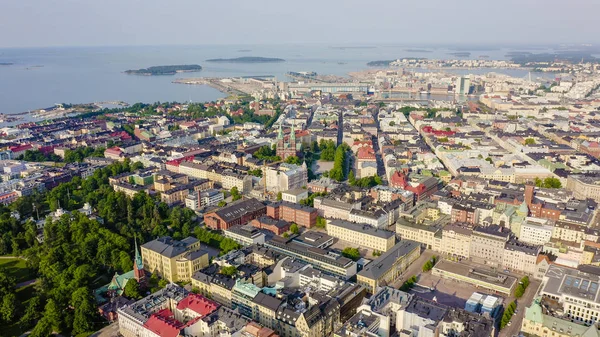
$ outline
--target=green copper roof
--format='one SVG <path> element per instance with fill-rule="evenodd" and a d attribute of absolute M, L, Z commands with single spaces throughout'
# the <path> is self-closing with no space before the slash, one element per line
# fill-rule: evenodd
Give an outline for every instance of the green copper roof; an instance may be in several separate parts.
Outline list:
<path fill-rule="evenodd" d="M 529 213 L 529 209 L 526 202 L 524 200 L 523 202 L 520 206 L 517 212 L 519 215 L 524 216 L 528 215 Z"/>
<path fill-rule="evenodd" d="M 261 288 L 260 288 L 255 285 L 251 283 L 246 283 L 239 279 L 237 279 L 235 284 L 232 290 L 239 292 L 250 298 L 254 298 L 261 290 Z"/>
<path fill-rule="evenodd" d="M 531 306 L 525 309 L 525 318 L 530 321 L 538 323 L 542 323 L 543 322 L 543 318 L 542 309 L 539 298 L 536 298 L 533 302 Z"/>

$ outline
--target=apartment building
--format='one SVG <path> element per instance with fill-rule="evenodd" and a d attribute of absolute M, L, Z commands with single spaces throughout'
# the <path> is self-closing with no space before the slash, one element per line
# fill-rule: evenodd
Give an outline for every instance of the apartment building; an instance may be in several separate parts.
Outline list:
<path fill-rule="evenodd" d="M 266 189 L 275 193 L 286 191 L 292 189 L 296 189 L 304 187 L 308 185 L 307 168 L 305 162 L 301 166 L 283 163 L 276 167 L 268 166 L 265 173 L 266 185 Z"/>
<path fill-rule="evenodd" d="M 357 274 L 357 283 L 365 287 L 368 293 L 373 294 L 380 285 L 393 283 L 399 278 L 404 270 L 421 255 L 421 251 L 420 244 L 416 242 L 407 240 L 402 240 L 369 264 L 366 265 L 363 270 Z"/>
<path fill-rule="evenodd" d="M 274 219 L 287 221 L 291 223 L 295 223 L 300 226 L 307 228 L 312 228 L 316 223 L 318 212 L 316 208 L 283 201 L 268 204 L 267 207 L 266 214 Z"/>
<path fill-rule="evenodd" d="M 143 337 L 166 336 L 197 335 L 211 334 L 210 328 L 204 319 L 219 309 L 220 305 L 200 295 L 191 293 L 173 283 L 153 294 L 132 304 L 118 309 L 119 332 L 122 336 L 129 337 L 145 336 Z"/>
<path fill-rule="evenodd" d="M 360 203 L 348 203 L 327 198 L 318 197 L 314 199 L 314 206 L 318 211 L 318 215 L 330 219 L 334 219 L 349 220 L 351 210 L 356 209 L 360 209 Z"/>
<path fill-rule="evenodd" d="M 333 219 L 335 220 L 328 220 L 326 226 L 328 235 L 351 243 L 366 248 L 381 252 L 385 252 L 392 248 L 395 244 L 395 233 L 385 230 L 378 229 L 367 224 L 363 224 Z"/>
<path fill-rule="evenodd" d="M 520 228 L 519 239 L 520 241 L 535 245 L 543 245 L 551 241 L 552 235 L 554 228 L 553 223 L 547 219 L 543 219 L 528 217 L 525 222 L 522 223 Z"/>
<path fill-rule="evenodd" d="M 596 202 L 600 202 L 600 179 L 596 176 L 574 175 L 568 175 L 567 181 L 566 188 L 574 193 L 574 197 L 577 199 L 584 200 L 588 198 L 594 199 Z"/>
<path fill-rule="evenodd" d="M 532 245 L 515 240 L 510 240 L 506 244 L 503 256 L 503 261 L 502 266 L 507 269 L 533 276 L 536 273 L 538 256 L 541 251 L 541 246 L 537 245 Z"/>
<path fill-rule="evenodd" d="M 447 224 L 442 230 L 442 235 L 440 247 L 440 252 L 455 257 L 470 258 L 470 253 L 473 227 L 465 224 Z"/>
<path fill-rule="evenodd" d="M 209 262 L 208 252 L 202 249 L 199 241 L 191 236 L 180 241 L 172 239 L 171 237 L 161 237 L 146 243 L 141 246 L 141 250 L 144 269 L 161 277 L 171 282 L 181 281 L 186 282 L 190 280 L 192 275 L 199 270 L 207 266 Z"/>
<path fill-rule="evenodd" d="M 282 200 L 285 201 L 292 203 L 298 203 L 302 200 L 308 198 L 308 190 L 303 188 L 295 188 L 297 189 L 293 189 L 282 192 Z"/>
<path fill-rule="evenodd" d="M 485 264 L 493 266 L 500 266 L 503 262 L 504 248 L 510 236 L 510 229 L 496 225 L 491 225 L 486 227 L 482 226 L 478 226 L 474 228 L 471 236 L 470 257 L 473 261 L 481 264 Z"/>
<path fill-rule="evenodd" d="M 580 242 L 585 239 L 586 235 L 586 230 L 587 226 L 563 220 L 559 220 L 555 222 L 552 234 L 552 238 L 563 241 L 574 242 Z"/>
<path fill-rule="evenodd" d="M 240 193 L 249 193 L 252 189 L 252 176 L 245 174 L 236 173 L 229 171 L 223 171 L 221 178 L 221 184 L 224 189 L 230 190 L 234 187 L 236 187 Z"/>
<path fill-rule="evenodd" d="M 440 224 L 435 224 L 429 225 L 416 223 L 408 219 L 401 218 L 397 221 L 395 229 L 401 239 L 415 241 L 420 243 L 429 249 L 436 249 L 440 244 L 440 238 L 442 227 Z"/>
<path fill-rule="evenodd" d="M 114 190 L 117 192 L 123 192 L 127 197 L 132 198 L 139 192 L 144 192 L 149 193 L 149 187 L 143 186 L 139 186 L 123 182 L 117 182 L 112 185 Z"/>
<path fill-rule="evenodd" d="M 224 193 L 216 189 L 209 189 L 207 190 L 201 191 L 198 196 L 199 203 L 200 207 L 203 207 L 217 205 L 220 201 L 224 200 Z"/>

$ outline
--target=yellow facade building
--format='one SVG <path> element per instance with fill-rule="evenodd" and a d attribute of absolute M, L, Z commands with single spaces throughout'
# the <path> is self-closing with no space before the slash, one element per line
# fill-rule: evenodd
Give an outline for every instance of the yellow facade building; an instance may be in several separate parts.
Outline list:
<path fill-rule="evenodd" d="M 180 241 L 172 239 L 171 237 L 161 237 L 142 245 L 141 248 L 144 269 L 161 277 L 171 282 L 183 281 L 184 282 L 190 281 L 193 274 L 209 264 L 209 256 L 207 251 L 201 249 L 200 243 L 197 239 L 190 237 L 184 239 Z"/>
<path fill-rule="evenodd" d="M 328 235 L 353 244 L 366 248 L 382 252 L 386 252 L 394 246 L 396 238 L 393 232 L 376 228 L 366 224 L 359 224 L 341 220 L 328 220 L 326 228 Z"/>
<path fill-rule="evenodd" d="M 391 284 L 399 278 L 404 270 L 421 255 L 421 248 L 418 242 L 407 240 L 403 240 L 372 262 L 366 265 L 357 275 L 357 283 L 365 287 L 369 293 L 374 294 L 377 288 L 382 284 Z"/>

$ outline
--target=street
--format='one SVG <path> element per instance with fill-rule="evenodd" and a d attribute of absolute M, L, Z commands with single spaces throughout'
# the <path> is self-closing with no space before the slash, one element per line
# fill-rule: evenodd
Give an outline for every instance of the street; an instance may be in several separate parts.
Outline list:
<path fill-rule="evenodd" d="M 89 336 L 92 337 L 113 337 L 120 336 L 119 331 L 119 326 L 118 322 L 114 322 L 100 330 Z"/>
<path fill-rule="evenodd" d="M 422 268 L 424 264 L 425 264 L 427 260 L 431 259 L 432 256 L 436 255 L 434 251 L 430 250 L 425 250 L 418 259 L 413 262 L 402 274 L 400 278 L 390 286 L 397 289 L 408 279 L 414 275 L 418 275 L 422 272 Z"/>
<path fill-rule="evenodd" d="M 498 336 L 501 337 L 507 337 L 518 336 L 521 329 L 523 317 L 525 312 L 525 308 L 529 306 L 532 302 L 536 294 L 541 283 L 539 280 L 530 279 L 530 283 L 524 294 L 521 298 L 516 301 L 518 313 L 514 314 L 511 320 L 511 325 L 506 327 L 502 330 L 500 332 Z M 505 307 L 510 302 L 504 303 Z"/>

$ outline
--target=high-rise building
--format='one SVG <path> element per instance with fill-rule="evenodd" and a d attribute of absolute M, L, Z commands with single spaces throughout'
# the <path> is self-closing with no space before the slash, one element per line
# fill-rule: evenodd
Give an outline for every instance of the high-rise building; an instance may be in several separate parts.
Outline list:
<path fill-rule="evenodd" d="M 462 76 L 458 78 L 457 78 L 455 90 L 455 94 L 460 95 L 467 95 L 469 94 L 470 84 L 470 78 Z"/>

